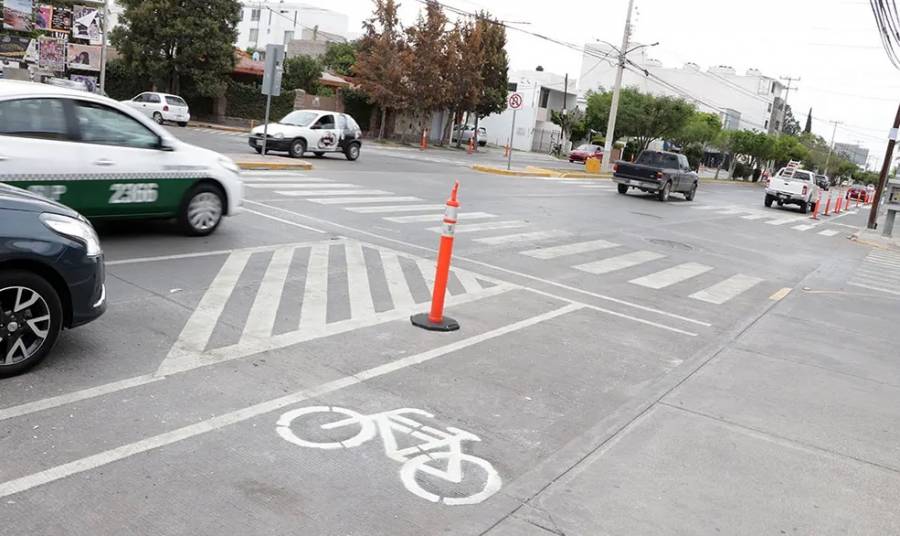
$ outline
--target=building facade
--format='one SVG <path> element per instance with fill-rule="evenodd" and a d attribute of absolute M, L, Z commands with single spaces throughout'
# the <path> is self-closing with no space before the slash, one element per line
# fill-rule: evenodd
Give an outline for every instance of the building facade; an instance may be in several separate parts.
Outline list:
<path fill-rule="evenodd" d="M 567 89 L 565 76 L 543 71 L 510 71 L 508 75 L 509 85 L 509 93 L 517 92 L 523 96 L 523 107 L 516 112 L 515 131 L 512 137 L 512 147 L 516 150 L 549 152 L 553 144 L 560 141 L 561 128 L 551 122 L 551 111 L 561 112 L 564 108 L 572 109 L 576 107 L 576 80 L 569 77 Z M 509 142 L 512 129 L 512 110 L 508 109 L 500 113 L 492 114 L 480 120 L 479 125 L 486 128 L 488 143 L 502 146 Z"/>
<path fill-rule="evenodd" d="M 834 152 L 845 157 L 858 166 L 865 168 L 868 159 L 869 153 L 868 149 L 857 144 L 843 143 L 836 142 L 834 145 Z"/>
<path fill-rule="evenodd" d="M 703 71 L 698 64 L 688 63 L 679 68 L 667 67 L 660 62 L 648 56 L 648 48 L 641 48 L 629 54 L 628 58 L 638 66 L 634 69 L 648 72 L 652 76 L 626 69 L 623 75 L 623 87 L 633 87 L 644 93 L 682 97 L 693 103 L 701 111 L 715 113 L 722 118 L 724 127 L 728 129 L 746 129 L 772 133 L 781 131 L 784 113 L 784 86 L 776 79 L 763 75 L 759 70 L 749 69 L 741 76 L 730 66 L 715 66 Z M 616 52 L 608 45 L 595 43 L 585 45 L 580 76 L 579 94 L 582 104 L 588 91 L 610 90 L 613 86 L 616 74 L 615 60 Z"/>
<path fill-rule="evenodd" d="M 330 35 L 332 40 L 346 40 L 348 29 L 348 19 L 347 15 L 326 9 L 303 4 L 280 1 L 246 1 L 242 3 L 241 18 L 238 24 L 238 38 L 235 46 L 243 50 L 250 48 L 263 49 L 269 44 L 289 45 L 293 41 L 305 40 L 319 41 Z"/>

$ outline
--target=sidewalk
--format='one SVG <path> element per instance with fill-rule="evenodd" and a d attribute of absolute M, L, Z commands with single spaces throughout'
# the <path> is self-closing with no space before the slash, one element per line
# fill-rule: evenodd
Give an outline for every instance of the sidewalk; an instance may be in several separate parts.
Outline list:
<path fill-rule="evenodd" d="M 535 495 L 526 495 L 528 475 L 506 490 L 524 505 L 491 531 L 491 535 L 521 534 L 525 527 L 544 527 L 556 534 L 714 534 L 747 535 L 776 534 L 900 534 L 900 359 L 895 332 L 900 324 L 900 292 L 876 291 L 854 282 L 878 272 L 900 280 L 896 271 L 875 271 L 900 261 L 900 252 L 872 251 L 848 241 L 781 301 L 772 301 L 749 328 L 737 334 L 725 347 L 681 365 L 692 372 L 682 381 L 659 386 L 659 399 L 634 413 L 635 418 L 620 430 L 603 429 L 604 423 L 586 434 L 582 445 L 570 444 L 556 455 L 572 463 L 551 485 Z M 548 467 L 536 467 L 533 474 L 548 478 Z"/>

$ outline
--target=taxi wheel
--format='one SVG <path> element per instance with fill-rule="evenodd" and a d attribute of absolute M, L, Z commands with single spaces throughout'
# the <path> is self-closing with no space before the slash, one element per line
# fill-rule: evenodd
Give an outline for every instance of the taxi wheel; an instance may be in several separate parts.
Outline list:
<path fill-rule="evenodd" d="M 298 158 L 302 157 L 306 150 L 306 142 L 301 139 L 296 139 L 291 142 L 289 150 L 290 157 Z"/>
<path fill-rule="evenodd" d="M 187 127 L 188 123 L 189 122 L 179 122 L 177 123 L 179 127 Z"/>
<path fill-rule="evenodd" d="M 348 145 L 345 151 L 345 156 L 347 160 L 354 161 L 359 157 L 360 151 L 360 147 L 359 143 L 352 143 Z"/>
<path fill-rule="evenodd" d="M 260 147 L 254 147 L 255 151 L 259 154 L 262 154 L 262 148 Z"/>
<path fill-rule="evenodd" d="M 16 270 L 0 271 L 0 378 L 21 373 L 37 364 L 49 354 L 60 332 L 64 316 L 60 299 L 54 287 L 41 277 L 28 272 Z"/>
<path fill-rule="evenodd" d="M 206 236 L 212 233 L 221 222 L 224 213 L 225 197 L 220 187 L 209 183 L 200 183 L 191 189 L 185 196 L 178 217 L 180 227 L 188 236 Z"/>
<path fill-rule="evenodd" d="M 159 112 L 154 112 L 152 117 L 154 121 L 158 124 L 162 125 L 164 122 L 164 120 L 162 116 Z"/>

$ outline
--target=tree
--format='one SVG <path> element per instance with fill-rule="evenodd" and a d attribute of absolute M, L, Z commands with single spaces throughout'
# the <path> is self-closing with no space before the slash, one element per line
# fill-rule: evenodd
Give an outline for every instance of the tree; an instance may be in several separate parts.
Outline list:
<path fill-rule="evenodd" d="M 617 116 L 616 138 L 629 137 L 635 138 L 641 150 L 645 150 L 654 139 L 673 137 L 681 131 L 694 112 L 694 107 L 685 100 L 667 96 L 658 97 L 640 92 L 634 88 L 622 88 Z M 586 116 L 589 128 L 604 130 L 607 124 L 612 97 L 612 92 L 592 93 L 588 98 Z"/>
<path fill-rule="evenodd" d="M 441 139 L 441 144 L 449 138 L 452 126 L 461 111 L 470 111 L 476 108 L 482 95 L 483 86 L 480 69 L 476 69 L 471 66 L 483 64 L 484 54 L 482 45 L 482 27 L 470 21 L 459 20 L 445 36 L 446 51 L 444 69 L 445 82 L 448 89 L 444 106 L 451 111 L 450 119 L 445 126 Z M 461 144 L 461 136 L 456 140 Z"/>
<path fill-rule="evenodd" d="M 427 122 L 428 114 L 446 103 L 448 92 L 453 89 L 448 87 L 444 79 L 444 70 L 447 66 L 447 57 L 445 53 L 445 27 L 447 19 L 439 3 L 435 0 L 427 0 L 424 16 L 420 13 L 414 26 L 407 29 L 407 41 L 409 48 L 409 69 L 407 79 L 408 102 L 413 111 L 417 122 L 416 131 L 421 130 Z"/>
<path fill-rule="evenodd" d="M 320 62 L 315 58 L 305 55 L 298 55 L 285 60 L 283 66 L 284 70 L 282 84 L 284 88 L 290 90 L 301 89 L 310 94 L 317 94 L 319 90 L 319 82 L 323 70 Z"/>
<path fill-rule="evenodd" d="M 361 88 L 381 110 L 381 118 L 378 138 L 384 138 L 388 110 L 402 108 L 407 101 L 408 49 L 404 33 L 397 14 L 397 4 L 392 0 L 375 0 L 374 15 L 363 23 L 365 33 L 360 40 L 354 72 Z"/>
<path fill-rule="evenodd" d="M 561 127 L 564 138 L 569 140 L 582 139 L 587 130 L 583 128 L 584 113 L 577 108 L 567 110 L 565 114 L 551 109 L 551 122 Z M 582 124 L 579 134 L 576 138 L 575 125 Z"/>
<path fill-rule="evenodd" d="M 785 104 L 785 109 L 782 129 L 785 134 L 796 136 L 800 134 L 801 128 L 799 123 L 793 114 L 790 105 Z"/>
<path fill-rule="evenodd" d="M 694 112 L 689 118 L 681 129 L 673 136 L 673 140 L 681 145 L 698 144 L 704 145 L 713 141 L 718 135 L 722 128 L 722 124 L 718 115 L 712 113 L 700 112 Z"/>
<path fill-rule="evenodd" d="M 812 123 L 812 108 L 810 108 L 806 119 L 806 123 L 803 132 L 809 134 L 807 133 L 811 133 Z"/>
<path fill-rule="evenodd" d="M 119 5 L 125 8 L 119 18 L 119 24 L 110 34 L 111 44 L 116 47 L 126 65 L 136 73 L 166 87 L 169 92 L 179 94 L 183 78 L 189 79 L 202 96 L 217 97 L 225 93 L 228 75 L 234 68 L 234 43 L 238 37 L 236 28 L 241 16 L 241 3 L 236 0 L 120 0 Z"/>
<path fill-rule="evenodd" d="M 321 59 L 322 66 L 326 69 L 335 74 L 346 76 L 350 76 L 354 65 L 356 61 L 357 47 L 355 42 L 347 43 L 329 43 L 325 53 Z"/>
<path fill-rule="evenodd" d="M 499 113 L 506 109 L 506 101 L 509 90 L 508 73 L 508 58 L 505 47 L 506 43 L 505 27 L 492 18 L 489 13 L 483 11 L 477 16 L 475 32 L 480 36 L 482 58 L 479 77 L 481 85 L 475 108 L 477 118 L 482 118 L 494 113 Z"/>
<path fill-rule="evenodd" d="M 805 160 L 808 156 L 809 152 L 804 145 L 802 145 L 796 136 L 785 134 L 776 137 L 772 153 L 772 158 L 775 162 L 775 167 L 778 168 L 785 166 L 789 161 L 794 160 L 800 161 Z"/>

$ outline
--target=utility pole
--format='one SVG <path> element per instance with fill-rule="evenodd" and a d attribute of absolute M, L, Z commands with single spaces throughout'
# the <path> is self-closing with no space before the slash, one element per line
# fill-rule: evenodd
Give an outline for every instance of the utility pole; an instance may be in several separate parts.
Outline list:
<path fill-rule="evenodd" d="M 792 88 L 791 84 L 794 82 L 798 82 L 801 80 L 800 77 L 795 78 L 791 77 L 780 77 L 781 80 L 787 81 L 783 102 L 784 106 L 784 112 L 782 116 L 781 132 L 784 132 L 785 124 L 785 115 L 787 111 L 787 103 L 789 94 L 791 89 L 798 89 L 796 88 Z"/>
<path fill-rule="evenodd" d="M 878 209 L 883 189 L 884 190 L 891 164 L 894 146 L 898 135 L 898 129 L 900 129 L 900 106 L 899 105 L 892 129 L 890 133 L 885 155 L 878 183 L 870 210 L 867 226 L 870 229 L 875 229 L 877 225 Z"/>
<path fill-rule="evenodd" d="M 631 20 L 634 0 L 629 0 L 625 26 L 623 34 L 622 43 L 618 56 L 618 65 L 611 104 L 608 123 L 605 136 L 604 152 L 603 154 L 601 172 L 606 173 L 610 173 L 617 111 L 619 102 L 622 81 L 631 30 Z"/>
<path fill-rule="evenodd" d="M 838 125 L 843 123 L 840 121 L 830 121 L 833 125 L 833 132 L 830 145 L 829 146 L 829 151 L 826 160 L 824 172 L 823 175 L 828 175 L 828 168 L 830 160 L 833 150 L 835 141 L 836 129 Z"/>
<path fill-rule="evenodd" d="M 565 73 L 564 84 L 563 107 L 562 113 L 563 117 L 563 121 L 562 122 L 564 126 L 568 126 L 567 107 L 567 97 L 568 77 L 568 73 Z M 565 143 L 566 139 L 566 133 L 565 128 L 562 128 L 560 140 L 561 146 Z"/>

